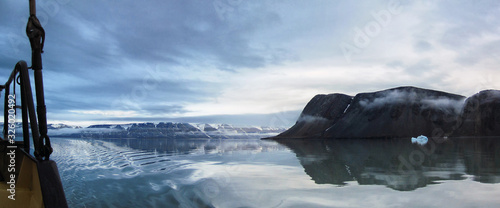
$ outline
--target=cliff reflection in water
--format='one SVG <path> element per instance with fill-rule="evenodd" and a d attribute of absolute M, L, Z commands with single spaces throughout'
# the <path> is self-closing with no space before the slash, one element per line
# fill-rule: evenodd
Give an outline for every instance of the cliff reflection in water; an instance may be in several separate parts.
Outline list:
<path fill-rule="evenodd" d="M 409 191 L 429 185 L 439 183 L 445 180 L 462 180 L 469 179 L 483 183 L 500 183 L 500 138 L 482 138 L 460 139 L 452 138 L 445 140 L 430 139 L 426 145 L 412 144 L 409 139 L 388 139 L 380 140 L 358 139 L 320 140 L 282 140 L 278 142 L 294 151 L 305 171 L 317 184 L 327 184 L 344 185 L 348 182 L 355 181 L 361 185 L 383 185 L 396 190 Z"/>

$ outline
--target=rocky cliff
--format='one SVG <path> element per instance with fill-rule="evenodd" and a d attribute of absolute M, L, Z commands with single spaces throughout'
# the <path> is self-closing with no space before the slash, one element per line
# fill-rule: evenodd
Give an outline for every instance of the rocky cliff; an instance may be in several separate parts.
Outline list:
<path fill-rule="evenodd" d="M 465 102 L 459 122 L 461 122 L 460 128 L 459 128 L 454 132 L 454 136 L 500 136 L 500 91 L 496 90 L 484 90 L 468 98 Z"/>
<path fill-rule="evenodd" d="M 352 97 L 347 95 L 341 94 L 331 94 L 327 95 L 316 95 L 306 106 L 302 112 L 298 120 L 295 125 L 278 136 L 285 137 L 290 137 L 301 138 L 319 136 L 323 133 L 325 129 L 335 124 L 343 114 L 345 110 L 351 101 Z"/>
<path fill-rule="evenodd" d="M 459 95 L 438 91 L 413 87 L 400 87 L 369 93 L 360 93 L 353 97 L 341 94 L 317 95 L 307 104 L 295 125 L 275 138 L 379 138 L 412 137 L 423 135 L 434 137 L 455 136 L 500 136 L 500 91 L 492 90 L 483 91 L 469 98 Z"/>

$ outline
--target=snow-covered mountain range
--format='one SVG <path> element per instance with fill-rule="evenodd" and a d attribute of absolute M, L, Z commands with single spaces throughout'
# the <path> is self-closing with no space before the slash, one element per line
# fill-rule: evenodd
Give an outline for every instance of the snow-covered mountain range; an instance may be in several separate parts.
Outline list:
<path fill-rule="evenodd" d="M 258 138 L 274 136 L 282 132 L 287 129 L 281 128 L 260 127 L 246 126 L 235 126 L 227 124 L 211 124 L 183 123 L 162 122 L 158 123 L 141 123 L 119 124 L 106 124 L 92 125 L 84 128 L 79 126 L 74 126 L 63 124 L 48 124 L 48 135 L 54 137 L 91 138 Z M 23 131 L 21 129 L 21 124 L 17 125 L 19 133 Z"/>

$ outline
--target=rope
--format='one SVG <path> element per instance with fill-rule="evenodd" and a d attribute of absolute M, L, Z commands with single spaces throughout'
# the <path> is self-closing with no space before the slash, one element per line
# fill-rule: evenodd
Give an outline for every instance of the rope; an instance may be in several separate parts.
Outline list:
<path fill-rule="evenodd" d="M 32 42 L 37 40 L 37 38 L 41 38 L 41 48 L 41 53 L 43 53 L 44 44 L 45 40 L 45 32 L 39 20 L 35 15 L 31 15 L 29 18 L 26 30 L 26 33 L 32 43 L 32 47 L 34 46 L 33 44 L 40 44 L 40 43 Z"/>

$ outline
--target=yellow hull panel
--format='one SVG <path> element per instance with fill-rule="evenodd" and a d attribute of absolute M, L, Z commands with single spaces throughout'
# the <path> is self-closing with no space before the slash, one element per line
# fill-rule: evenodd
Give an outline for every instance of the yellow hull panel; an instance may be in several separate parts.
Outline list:
<path fill-rule="evenodd" d="M 0 208 L 39 208 L 44 207 L 37 166 L 36 162 L 32 160 L 32 158 L 28 157 L 23 154 L 20 154 L 24 156 L 20 159 L 15 158 L 18 162 L 22 160 L 18 176 L 16 179 L 14 201 L 8 197 L 12 195 L 8 190 L 11 186 L 7 183 L 9 180 L 8 176 L 3 176 L 5 181 L 0 181 Z"/>

